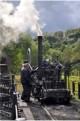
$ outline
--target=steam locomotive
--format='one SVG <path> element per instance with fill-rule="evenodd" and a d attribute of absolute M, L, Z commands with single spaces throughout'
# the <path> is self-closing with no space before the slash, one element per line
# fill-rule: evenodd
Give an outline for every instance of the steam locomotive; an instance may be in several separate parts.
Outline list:
<path fill-rule="evenodd" d="M 71 94 L 69 88 L 66 86 L 68 85 L 67 82 L 67 77 L 69 70 L 68 68 L 67 70 L 67 66 L 62 65 L 59 61 L 57 56 L 55 63 L 52 64 L 50 61 L 44 60 L 42 58 L 42 36 L 38 36 L 38 67 L 32 71 L 33 84 L 32 85 L 32 95 L 40 101 L 48 98 L 52 98 L 56 100 L 57 102 L 61 101 L 61 100 L 66 102 L 69 103 L 71 98 Z"/>

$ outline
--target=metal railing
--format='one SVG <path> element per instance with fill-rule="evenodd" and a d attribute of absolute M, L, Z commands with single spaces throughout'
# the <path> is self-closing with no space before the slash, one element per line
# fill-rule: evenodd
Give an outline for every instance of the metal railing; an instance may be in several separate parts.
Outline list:
<path fill-rule="evenodd" d="M 72 91 L 73 95 L 77 95 L 79 100 L 80 98 L 80 82 L 73 81 L 72 84 Z"/>
<path fill-rule="evenodd" d="M 15 78 L 14 74 L 12 74 L 12 79 L 9 79 L 11 78 L 7 75 L 5 76 L 1 76 L 0 79 L 0 113 L 1 117 L 4 117 L 1 119 L 12 120 L 16 120 L 14 119 L 18 118 L 18 108 L 17 97 L 18 93 L 16 91 L 16 85 L 14 80 Z"/>

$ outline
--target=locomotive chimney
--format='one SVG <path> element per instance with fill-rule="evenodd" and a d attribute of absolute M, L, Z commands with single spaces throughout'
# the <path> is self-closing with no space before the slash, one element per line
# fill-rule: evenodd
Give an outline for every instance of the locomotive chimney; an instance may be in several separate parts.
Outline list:
<path fill-rule="evenodd" d="M 41 69 L 42 67 L 42 36 L 38 36 L 38 69 Z"/>

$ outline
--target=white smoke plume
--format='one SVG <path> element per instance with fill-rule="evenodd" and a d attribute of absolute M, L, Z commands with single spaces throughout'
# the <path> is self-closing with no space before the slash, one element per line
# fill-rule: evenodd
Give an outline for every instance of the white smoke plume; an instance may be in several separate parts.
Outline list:
<path fill-rule="evenodd" d="M 0 46 L 3 46 L 7 44 L 11 41 L 16 41 L 20 33 L 25 31 L 30 30 L 37 33 L 38 37 L 40 35 L 42 35 L 41 27 L 38 22 L 39 22 L 39 13 L 36 9 L 34 3 L 36 1 L 32 0 L 21 0 L 21 1 L 18 7 L 15 8 L 12 3 L 11 3 L 0 1 Z"/>

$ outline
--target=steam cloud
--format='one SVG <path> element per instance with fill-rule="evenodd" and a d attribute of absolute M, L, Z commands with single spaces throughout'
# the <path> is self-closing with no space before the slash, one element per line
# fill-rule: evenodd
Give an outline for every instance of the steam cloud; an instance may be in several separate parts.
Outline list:
<path fill-rule="evenodd" d="M 26 31 L 30 29 L 31 31 L 36 32 L 38 36 L 41 35 L 42 35 L 41 26 L 38 24 L 39 20 L 39 13 L 36 9 L 34 5 L 34 0 L 21 0 L 21 1 L 18 7 L 15 8 L 12 3 L 11 3 L 0 1 L 0 46 L 4 46 L 9 43 L 11 42 L 9 41 L 16 41 L 20 33 Z"/>

